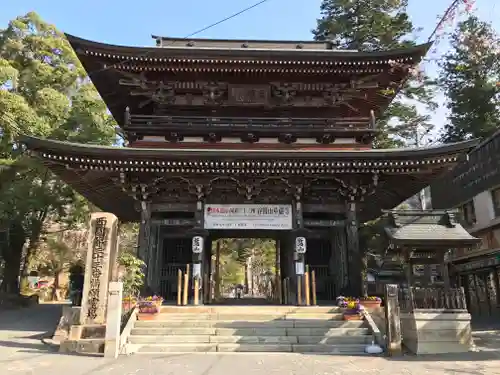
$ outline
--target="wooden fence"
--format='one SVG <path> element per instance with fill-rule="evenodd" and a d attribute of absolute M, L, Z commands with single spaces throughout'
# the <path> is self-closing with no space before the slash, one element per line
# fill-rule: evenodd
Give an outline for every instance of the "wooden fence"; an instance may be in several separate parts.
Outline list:
<path fill-rule="evenodd" d="M 421 309 L 450 310 L 467 310 L 467 309 L 464 287 L 447 289 L 440 287 L 435 287 L 431 288 L 427 287 L 407 287 L 399 289 L 399 303 L 402 312 L 410 312 Z"/>

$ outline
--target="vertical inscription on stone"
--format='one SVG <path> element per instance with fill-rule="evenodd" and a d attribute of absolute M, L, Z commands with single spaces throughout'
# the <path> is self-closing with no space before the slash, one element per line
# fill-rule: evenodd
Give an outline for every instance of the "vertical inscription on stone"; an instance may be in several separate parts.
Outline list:
<path fill-rule="evenodd" d="M 89 226 L 89 237 L 86 260 L 85 273 L 80 320 L 80 324 L 105 324 L 109 282 L 116 277 L 116 261 L 118 249 L 118 220 L 114 214 L 102 212 L 92 214 Z"/>
<path fill-rule="evenodd" d="M 103 272 L 105 253 L 107 242 L 107 229 L 106 227 L 107 221 L 105 217 L 98 217 L 95 223 L 95 233 L 93 242 L 91 271 L 89 288 L 88 301 L 89 304 L 87 312 L 87 318 L 94 321 L 98 315 L 100 301 L 101 279 Z"/>

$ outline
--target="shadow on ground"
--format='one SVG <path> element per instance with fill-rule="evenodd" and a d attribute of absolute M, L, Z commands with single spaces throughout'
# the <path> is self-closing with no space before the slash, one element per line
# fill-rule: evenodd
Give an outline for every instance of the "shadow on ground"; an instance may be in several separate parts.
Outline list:
<path fill-rule="evenodd" d="M 413 355 L 409 354 L 398 357 L 385 357 L 386 360 L 390 361 L 399 362 L 403 361 L 404 362 L 466 362 L 500 360 L 500 353 L 492 351 L 480 351 L 478 352 L 459 353 L 439 354 L 418 355 Z"/>
<path fill-rule="evenodd" d="M 46 332 L 51 330 L 54 331 L 61 316 L 62 308 L 62 304 L 40 304 L 35 306 L 16 309 L 0 310 L 0 337 L 7 332 Z"/>
<path fill-rule="evenodd" d="M 42 304 L 29 307 L 12 310 L 4 310 L 0 311 L 0 348 L 27 349 L 42 351 L 54 351 L 54 347 L 50 345 L 45 344 L 44 340 L 52 337 L 61 316 L 62 305 L 58 304 Z"/>

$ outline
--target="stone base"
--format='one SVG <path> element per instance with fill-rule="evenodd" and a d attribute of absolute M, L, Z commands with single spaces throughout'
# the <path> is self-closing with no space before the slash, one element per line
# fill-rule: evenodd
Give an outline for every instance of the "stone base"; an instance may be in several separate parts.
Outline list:
<path fill-rule="evenodd" d="M 436 310 L 429 310 L 427 311 L 422 309 L 410 314 L 401 314 L 401 326 L 403 339 L 403 343 L 409 350 L 415 354 L 438 354 L 468 352 L 471 348 L 473 343 L 470 323 L 471 317 L 468 312 L 436 312 Z"/>
<path fill-rule="evenodd" d="M 104 338 L 105 330 L 105 326 L 99 325 L 70 325 L 66 340 L 60 340 L 59 352 L 64 353 L 95 354 L 103 354 L 104 352 L 105 336 Z"/>
<path fill-rule="evenodd" d="M 90 354 L 104 354 L 104 339 L 84 339 L 82 340 L 67 340 L 61 343 L 59 347 L 59 353 L 67 353 Z"/>
<path fill-rule="evenodd" d="M 81 307 L 73 306 L 63 306 L 62 313 L 60 320 L 52 338 L 55 342 L 62 342 L 69 339 L 70 330 L 72 326 L 78 324 L 80 319 L 80 315 Z"/>

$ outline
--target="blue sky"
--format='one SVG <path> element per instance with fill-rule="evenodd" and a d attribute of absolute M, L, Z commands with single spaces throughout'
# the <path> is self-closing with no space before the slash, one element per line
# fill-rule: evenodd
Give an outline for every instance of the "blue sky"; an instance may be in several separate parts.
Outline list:
<path fill-rule="evenodd" d="M 173 1 L 92 0 L 1 0 L 0 15 L 0 28 L 4 27 L 9 20 L 30 11 L 36 11 L 47 21 L 56 25 L 61 30 L 85 38 L 114 44 L 148 46 L 154 46 L 151 34 L 167 36 L 183 37 L 257 2 L 257 0 L 195 0 Z M 196 36 L 211 38 L 311 40 L 311 31 L 319 14 L 321 0 L 268 0 L 267 2 L 235 18 L 210 29 Z M 451 0 L 409 0 L 409 12 L 415 26 L 424 28 L 419 39 L 425 40 L 435 26 L 437 16 L 445 11 Z M 500 0 L 476 0 L 477 14 L 482 18 L 493 23 L 500 32 Z M 442 108 L 433 115 L 434 121 L 438 125 L 443 123 L 446 111 Z M 440 53 L 446 50 L 446 43 L 441 43 L 439 49 Z M 436 69 L 432 64 L 427 64 L 426 69 L 431 72 Z"/>

